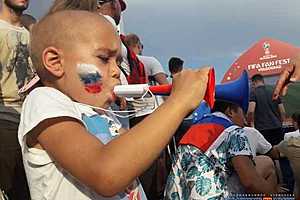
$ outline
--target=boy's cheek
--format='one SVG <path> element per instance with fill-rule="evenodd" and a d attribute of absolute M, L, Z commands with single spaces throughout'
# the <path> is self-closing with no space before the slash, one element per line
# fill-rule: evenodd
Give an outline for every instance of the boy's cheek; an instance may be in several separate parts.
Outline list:
<path fill-rule="evenodd" d="M 85 90 L 89 93 L 96 94 L 101 92 L 103 87 L 103 78 L 102 74 L 96 66 L 92 64 L 88 64 L 82 63 L 77 65 L 77 72 L 81 82 L 82 83 Z"/>
<path fill-rule="evenodd" d="M 102 85 L 100 84 L 85 84 L 84 86 L 85 90 L 89 93 L 96 94 L 100 93 L 102 90 Z"/>

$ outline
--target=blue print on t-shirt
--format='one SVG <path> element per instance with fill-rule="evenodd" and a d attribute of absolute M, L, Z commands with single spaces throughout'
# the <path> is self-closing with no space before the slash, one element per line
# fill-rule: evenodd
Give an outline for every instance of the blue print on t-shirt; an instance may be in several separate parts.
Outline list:
<path fill-rule="evenodd" d="M 112 136 L 109 129 L 109 124 L 107 119 L 102 117 L 98 115 L 88 116 L 84 114 L 82 115 L 82 119 L 85 123 L 87 127 L 89 132 L 94 135 L 101 140 L 102 143 L 107 144 L 112 138 Z"/>
<path fill-rule="evenodd" d="M 112 135 L 109 128 L 110 128 L 109 122 L 107 118 L 104 118 L 99 115 L 88 116 L 84 114 L 82 114 L 82 119 L 86 125 L 89 132 L 94 135 L 99 139 L 100 139 L 102 143 L 106 144 L 113 139 Z M 129 200 L 129 195 L 124 192 L 120 192 L 117 196 L 119 196 L 115 199 L 125 200 Z M 140 184 L 138 185 L 139 189 L 139 194 L 142 200 L 147 200 L 146 196 Z"/>

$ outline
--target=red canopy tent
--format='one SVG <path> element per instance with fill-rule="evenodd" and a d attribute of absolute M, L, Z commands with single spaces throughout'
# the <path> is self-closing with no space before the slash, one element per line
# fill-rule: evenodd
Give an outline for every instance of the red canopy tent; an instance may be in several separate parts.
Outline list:
<path fill-rule="evenodd" d="M 242 74 L 243 70 L 247 70 L 249 74 L 249 78 L 256 74 L 260 74 L 264 76 L 273 76 L 281 73 L 284 68 L 289 64 L 291 60 L 296 54 L 300 52 L 300 48 L 294 46 L 290 44 L 277 40 L 269 38 L 264 38 L 255 44 L 238 58 L 231 66 L 225 74 L 223 78 L 222 83 L 223 83 L 237 79 Z"/>

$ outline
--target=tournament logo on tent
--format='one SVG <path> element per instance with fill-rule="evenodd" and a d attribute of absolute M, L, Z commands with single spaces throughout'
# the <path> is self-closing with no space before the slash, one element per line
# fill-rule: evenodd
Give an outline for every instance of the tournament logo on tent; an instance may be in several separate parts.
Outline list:
<path fill-rule="evenodd" d="M 242 74 L 243 70 L 247 71 L 250 77 L 256 74 L 260 74 L 264 76 L 272 76 L 280 74 L 288 64 L 290 64 L 292 58 L 296 56 L 300 52 L 300 48 L 294 46 L 290 44 L 277 40 L 269 38 L 266 38 L 259 41 L 250 48 L 239 57 L 231 66 L 225 74 L 223 78 L 222 83 L 235 80 Z"/>

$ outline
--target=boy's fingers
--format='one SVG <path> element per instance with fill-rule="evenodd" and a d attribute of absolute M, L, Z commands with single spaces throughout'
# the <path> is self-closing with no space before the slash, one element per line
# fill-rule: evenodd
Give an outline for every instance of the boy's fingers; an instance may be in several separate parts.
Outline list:
<path fill-rule="evenodd" d="M 211 68 L 206 66 L 204 67 L 203 67 L 197 70 L 197 71 L 200 75 L 201 76 L 205 78 L 205 79 L 207 83 L 209 74 Z"/>
<path fill-rule="evenodd" d="M 208 73 L 211 68 L 210 66 L 203 66 L 196 71 L 198 71 L 203 73 L 207 73 L 208 75 Z"/>

